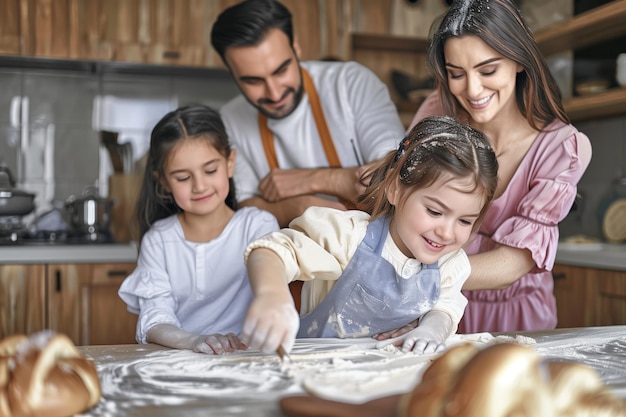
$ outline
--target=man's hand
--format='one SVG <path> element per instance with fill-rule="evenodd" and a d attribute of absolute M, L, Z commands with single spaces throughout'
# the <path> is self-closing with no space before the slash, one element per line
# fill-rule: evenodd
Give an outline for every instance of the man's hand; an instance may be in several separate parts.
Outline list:
<path fill-rule="evenodd" d="M 369 184 L 369 180 L 368 176 L 374 164 L 370 162 L 370 164 L 363 165 L 357 168 L 355 172 L 355 189 L 358 196 L 364 193 L 366 188 Z"/>
<path fill-rule="evenodd" d="M 312 176 L 312 170 L 308 169 L 273 169 L 266 177 L 261 180 L 258 188 L 261 196 L 269 202 L 277 202 L 292 197 L 316 193 L 313 187 Z"/>
<path fill-rule="evenodd" d="M 330 168 L 308 169 L 273 169 L 259 184 L 260 196 L 269 202 L 277 202 L 285 199 L 304 195 L 325 194 L 337 197 L 345 200 L 352 201 L 358 196 L 358 178 L 356 174 L 358 167 L 350 168 Z"/>

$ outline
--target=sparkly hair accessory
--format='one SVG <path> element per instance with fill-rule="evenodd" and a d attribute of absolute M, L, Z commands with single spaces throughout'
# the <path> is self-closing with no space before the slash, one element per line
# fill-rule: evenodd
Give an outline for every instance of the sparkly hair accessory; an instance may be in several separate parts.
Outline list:
<path fill-rule="evenodd" d="M 410 143 L 410 140 L 407 134 L 400 142 L 399 147 L 394 158 L 394 163 L 396 163 L 404 154 Z"/>
<path fill-rule="evenodd" d="M 450 18 L 445 32 L 451 33 L 454 36 L 459 36 L 464 33 L 464 29 L 467 30 L 475 26 L 474 19 L 478 18 L 483 14 L 485 10 L 489 9 L 489 0 L 456 0 L 451 7 Z"/>

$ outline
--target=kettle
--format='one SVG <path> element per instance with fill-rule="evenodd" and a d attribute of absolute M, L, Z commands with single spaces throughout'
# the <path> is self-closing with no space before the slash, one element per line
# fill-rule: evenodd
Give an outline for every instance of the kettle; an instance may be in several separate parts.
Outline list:
<path fill-rule="evenodd" d="M 74 232 L 81 235 L 93 236 L 110 234 L 111 211 L 113 203 L 111 200 L 97 196 L 97 188 L 93 186 L 89 186 L 84 189 L 81 197 L 71 196 L 66 200 L 65 208 L 68 212 L 71 227 Z"/>

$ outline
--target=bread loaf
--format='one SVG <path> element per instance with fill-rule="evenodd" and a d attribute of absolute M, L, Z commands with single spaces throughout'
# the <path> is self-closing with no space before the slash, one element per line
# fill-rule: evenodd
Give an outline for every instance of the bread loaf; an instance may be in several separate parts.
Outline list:
<path fill-rule="evenodd" d="M 398 406 L 398 417 L 562 417 L 568 416 L 585 417 L 599 416 L 608 417 L 626 417 L 626 402 L 616 397 L 602 382 L 595 371 L 582 363 L 549 361 L 544 360 L 531 347 L 510 343 L 491 345 L 481 350 L 463 345 L 451 348 L 433 362 L 424 373 L 421 381 L 413 390 L 402 397 Z"/>
<path fill-rule="evenodd" d="M 66 417 L 89 409 L 99 401 L 101 393 L 100 384 L 94 364 L 90 360 L 83 358 L 67 336 L 46 331 L 37 333 L 29 337 L 23 335 L 7 337 L 0 342 L 0 417 Z"/>

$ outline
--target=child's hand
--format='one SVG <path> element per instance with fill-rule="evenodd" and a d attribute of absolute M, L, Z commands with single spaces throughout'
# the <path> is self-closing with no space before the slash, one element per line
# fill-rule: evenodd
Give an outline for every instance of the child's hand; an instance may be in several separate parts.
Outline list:
<path fill-rule="evenodd" d="M 226 335 L 218 334 L 206 335 L 202 335 L 196 338 L 192 343 L 192 350 L 195 352 L 220 355 L 226 353 L 231 353 L 237 350 L 247 350 L 248 346 L 241 341 L 234 333 L 229 333 Z"/>
<path fill-rule="evenodd" d="M 449 315 L 440 311 L 431 311 L 422 318 L 417 327 L 410 331 L 403 333 L 399 336 L 379 342 L 375 346 L 380 349 L 391 344 L 395 346 L 402 346 L 402 351 L 406 352 L 413 351 L 414 353 L 429 354 L 440 352 L 445 348 L 445 342 L 452 329 L 452 321 Z M 398 330 L 393 332 L 399 332 L 406 328 L 406 326 Z"/>
<path fill-rule="evenodd" d="M 277 348 L 281 345 L 288 353 L 293 346 L 297 332 L 299 328 L 299 316 L 294 306 L 293 302 L 285 302 L 282 298 L 267 295 L 255 298 L 250 306 L 244 322 L 242 333 L 242 340 L 251 347 L 260 349 L 264 353 L 268 354 L 276 352 Z"/>
<path fill-rule="evenodd" d="M 407 333 L 416 328 L 418 324 L 418 319 L 411 322 L 400 328 L 395 329 L 380 333 L 374 336 L 373 336 L 376 340 L 380 340 L 380 341 L 392 338 L 396 338 Z"/>

